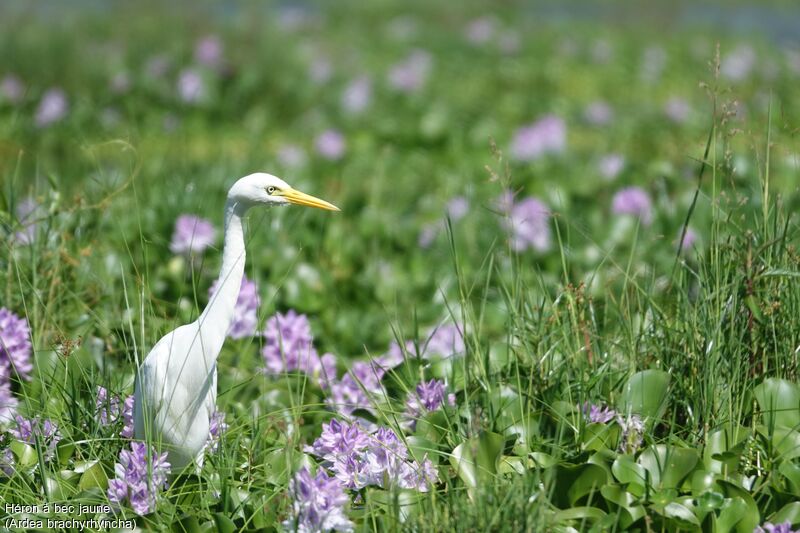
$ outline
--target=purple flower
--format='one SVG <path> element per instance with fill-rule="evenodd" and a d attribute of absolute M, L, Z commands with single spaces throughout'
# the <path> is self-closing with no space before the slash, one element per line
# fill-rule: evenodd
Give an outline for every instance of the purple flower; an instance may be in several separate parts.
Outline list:
<path fill-rule="evenodd" d="M 620 443 L 620 448 L 623 453 L 634 453 L 639 449 L 643 442 L 644 428 L 644 421 L 639 415 L 631 414 L 627 418 L 618 413 L 617 416 L 617 422 L 622 429 L 622 435 Z"/>
<path fill-rule="evenodd" d="M 215 68 L 221 65 L 223 58 L 223 48 L 222 43 L 218 36 L 214 35 L 208 35 L 196 42 L 194 53 L 195 62 L 208 67 Z"/>
<path fill-rule="evenodd" d="M 95 409 L 95 419 L 103 426 L 109 426 L 117 424 L 121 418 L 123 422 L 123 426 L 120 432 L 120 436 L 124 438 L 132 438 L 134 430 L 133 415 L 134 397 L 130 394 L 122 403 L 119 395 L 109 394 L 108 389 L 98 385 L 97 390 Z"/>
<path fill-rule="evenodd" d="M 346 144 L 343 136 L 338 130 L 329 129 L 318 135 L 315 141 L 315 148 L 319 155 L 328 160 L 338 160 L 342 158 L 346 149 Z"/>
<path fill-rule="evenodd" d="M 57 443 L 62 439 L 58 432 L 58 428 L 51 420 L 47 419 L 41 420 L 38 416 L 31 419 L 26 419 L 19 415 L 15 415 L 15 419 L 17 427 L 14 429 L 9 429 L 9 433 L 16 439 L 32 446 L 36 446 L 38 441 L 43 448 L 43 456 L 48 460 L 52 459 L 55 455 Z"/>
<path fill-rule="evenodd" d="M 533 197 L 528 197 L 514 204 L 510 211 L 509 216 L 504 221 L 505 226 L 511 233 L 511 246 L 513 250 L 520 252 L 530 248 L 543 253 L 551 248 L 551 232 L 549 222 L 551 212 L 546 205 L 538 199 Z"/>
<path fill-rule="evenodd" d="M 322 424 L 322 433 L 306 451 L 331 462 L 343 457 L 364 451 L 370 443 L 369 435 L 357 423 L 349 424 L 333 418 L 330 422 Z"/>
<path fill-rule="evenodd" d="M 119 461 L 115 465 L 115 478 L 109 481 L 107 494 L 110 502 L 120 504 L 128 500 L 135 513 L 141 515 L 147 514 L 155 510 L 158 492 L 167 486 L 167 476 L 172 468 L 167 461 L 167 453 L 159 454 L 152 450 L 144 443 L 133 440 L 130 444 L 131 449 L 120 451 Z"/>
<path fill-rule="evenodd" d="M 683 123 L 687 121 L 691 113 L 691 107 L 687 101 L 678 97 L 672 97 L 665 103 L 664 110 L 665 115 L 672 121 L 676 123 Z"/>
<path fill-rule="evenodd" d="M 131 86 L 131 82 L 130 77 L 127 72 L 119 72 L 114 75 L 110 81 L 110 87 L 111 91 L 117 94 L 122 94 L 128 92 Z"/>
<path fill-rule="evenodd" d="M 597 423 L 604 424 L 613 420 L 617 417 L 617 412 L 609 407 L 600 406 L 586 402 L 583 407 L 583 413 L 589 423 Z"/>
<path fill-rule="evenodd" d="M 182 71 L 179 75 L 177 87 L 179 96 L 182 101 L 186 103 L 193 104 L 204 102 L 208 97 L 208 91 L 206 83 L 200 73 L 196 69 L 188 68 Z"/>
<path fill-rule="evenodd" d="M 239 294 L 235 305 L 233 321 L 228 329 L 227 334 L 231 339 L 239 339 L 255 335 L 257 327 L 257 311 L 260 304 L 260 300 L 256 284 L 245 276 L 243 276 Z M 217 289 L 218 284 L 218 280 L 209 288 L 209 298 L 212 299 Z"/>
<path fill-rule="evenodd" d="M 317 57 L 312 63 L 309 68 L 309 78 L 316 84 L 320 85 L 329 81 L 333 74 L 333 65 L 326 57 Z"/>
<path fill-rule="evenodd" d="M 13 420 L 18 402 L 11 391 L 11 386 L 7 376 L 0 374 L 0 426 Z"/>
<path fill-rule="evenodd" d="M 417 240 L 419 247 L 425 249 L 429 248 L 433 243 L 438 235 L 439 231 L 442 229 L 442 225 L 439 221 L 435 223 L 426 224 L 421 230 Z"/>
<path fill-rule="evenodd" d="M 265 342 L 262 352 L 265 362 L 265 372 L 269 374 L 279 374 L 291 371 L 300 371 L 317 380 L 323 388 L 336 378 L 336 359 L 332 354 L 325 354 L 320 358 L 313 345 L 313 338 L 308 320 L 305 314 L 297 314 L 294 310 L 290 310 L 285 314 L 277 313 L 267 320 L 264 332 Z"/>
<path fill-rule="evenodd" d="M 351 114 L 358 114 L 364 111 L 370 104 L 372 96 L 372 83 L 368 76 L 362 76 L 353 80 L 345 89 L 342 95 L 341 101 L 341 105 L 344 110 Z"/>
<path fill-rule="evenodd" d="M 647 192 L 640 188 L 635 186 L 622 189 L 615 194 L 612 203 L 612 210 L 614 214 L 621 215 L 632 215 L 636 217 L 645 225 L 649 225 L 652 221 L 653 215 L 651 201 Z"/>
<path fill-rule="evenodd" d="M 5 376 L 4 381 L 15 372 L 22 379 L 30 380 L 30 374 L 33 368 L 31 357 L 32 346 L 30 338 L 30 329 L 26 318 L 19 317 L 6 308 L 0 308 L 0 376 Z"/>
<path fill-rule="evenodd" d="M 684 236 L 682 227 L 677 237 L 676 242 L 680 239 L 683 234 L 683 238 L 678 247 L 682 253 L 683 252 L 690 250 L 696 242 L 698 237 L 696 232 L 690 227 L 687 227 L 685 235 Z"/>
<path fill-rule="evenodd" d="M 612 180 L 618 176 L 625 166 L 625 158 L 620 154 L 613 153 L 603 156 L 598 163 L 598 170 L 601 176 L 608 181 Z"/>
<path fill-rule="evenodd" d="M 20 78 L 13 74 L 7 74 L 0 82 L 0 96 L 5 100 L 13 104 L 18 104 L 22 99 L 26 88 Z"/>
<path fill-rule="evenodd" d="M 356 361 L 340 381 L 329 380 L 329 395 L 326 402 L 338 412 L 349 416 L 357 409 L 363 409 L 374 413 L 374 398 L 386 395 L 381 381 L 385 371 L 377 366 L 366 362 Z"/>
<path fill-rule="evenodd" d="M 605 101 L 594 101 L 587 105 L 584 111 L 584 118 L 590 125 L 600 126 L 609 124 L 614 119 L 614 113 L 612 108 Z"/>
<path fill-rule="evenodd" d="M 354 524 L 346 518 L 345 508 L 349 502 L 349 498 L 345 493 L 339 481 L 334 477 L 329 477 L 321 467 L 314 478 L 305 467 L 297 472 L 289 484 L 289 496 L 292 500 L 292 516 L 286 519 L 282 524 L 284 531 L 293 531 L 301 533 L 323 532 L 332 530 L 349 532 L 354 530 Z"/>
<path fill-rule="evenodd" d="M 433 379 L 427 382 L 422 382 L 417 385 L 414 393 L 409 394 L 406 404 L 406 415 L 411 419 L 412 428 L 415 423 L 416 419 L 422 416 L 426 413 L 438 410 L 444 406 L 446 401 L 449 406 L 455 406 L 455 396 L 452 394 L 447 394 L 447 388 L 444 382 Z"/>
<path fill-rule="evenodd" d="M 458 196 L 453 198 L 448 202 L 446 207 L 447 213 L 451 221 L 455 222 L 463 218 L 469 211 L 470 205 L 468 200 L 462 196 Z"/>
<path fill-rule="evenodd" d="M 307 159 L 305 151 L 299 146 L 292 144 L 285 144 L 278 149 L 277 154 L 277 158 L 281 165 L 290 168 L 296 168 L 304 165 Z"/>
<path fill-rule="evenodd" d="M 58 88 L 51 88 L 46 91 L 42 97 L 36 110 L 35 117 L 35 123 L 37 127 L 45 127 L 59 121 L 65 117 L 68 111 L 69 106 L 65 92 Z"/>
<path fill-rule="evenodd" d="M 480 45 L 488 43 L 494 36 L 496 28 L 496 21 L 492 18 L 488 16 L 482 16 L 469 22 L 466 28 L 465 33 L 468 41 L 473 44 Z"/>
<path fill-rule="evenodd" d="M 428 331 L 424 342 L 419 345 L 419 357 L 426 359 L 445 359 L 464 355 L 466 348 L 461 329 L 454 324 L 447 323 L 437 326 Z M 375 359 L 373 365 L 384 371 L 394 368 L 405 360 L 404 351 L 397 342 L 392 341 L 387 353 Z M 417 346 L 411 341 L 405 341 L 405 351 L 411 358 L 416 356 Z"/>
<path fill-rule="evenodd" d="M 225 420 L 225 413 L 221 411 L 216 410 L 212 415 L 210 419 L 209 430 L 209 434 L 206 445 L 206 448 L 209 453 L 215 453 L 219 448 L 219 443 L 222 435 L 229 427 Z"/>
<path fill-rule="evenodd" d="M 170 251 L 175 254 L 200 254 L 207 248 L 212 245 L 216 236 L 216 231 L 211 222 L 194 215 L 182 215 L 177 218 L 170 246 Z"/>
<path fill-rule="evenodd" d="M 164 55 L 161 54 L 150 57 L 147 61 L 144 68 L 146 77 L 155 80 L 164 77 L 169 70 L 171 65 L 170 59 Z"/>
<path fill-rule="evenodd" d="M 416 50 L 401 62 L 393 66 L 389 71 L 388 78 L 389 85 L 400 92 L 411 93 L 419 91 L 426 82 L 431 69 L 432 61 L 431 55 L 427 52 L 423 50 Z"/>
<path fill-rule="evenodd" d="M 13 476 L 15 471 L 14 467 L 15 461 L 14 456 L 10 448 L 4 448 L 0 454 L 0 470 L 4 473 L 7 478 Z"/>
<path fill-rule="evenodd" d="M 792 522 L 788 520 L 780 524 L 774 524 L 767 522 L 757 527 L 753 531 L 753 533 L 800 533 L 800 530 L 796 530 L 792 529 Z"/>
<path fill-rule="evenodd" d="M 536 160 L 546 154 L 563 152 L 566 147 L 566 137 L 567 131 L 565 123 L 561 118 L 554 115 L 547 115 L 531 125 L 520 128 L 515 132 L 510 151 L 512 158 L 524 162 Z"/>
<path fill-rule="evenodd" d="M 28 245 L 33 243 L 36 235 L 37 226 L 36 219 L 43 215 L 40 204 L 33 197 L 27 197 L 19 202 L 15 209 L 18 221 L 22 228 L 21 230 L 16 232 L 14 236 L 14 241 L 22 245 Z"/>
<path fill-rule="evenodd" d="M 734 81 L 741 81 L 745 79 L 749 76 L 756 64 L 758 59 L 756 54 L 752 47 L 748 45 L 740 45 L 731 52 L 725 55 L 720 64 L 720 74 L 727 79 Z"/>

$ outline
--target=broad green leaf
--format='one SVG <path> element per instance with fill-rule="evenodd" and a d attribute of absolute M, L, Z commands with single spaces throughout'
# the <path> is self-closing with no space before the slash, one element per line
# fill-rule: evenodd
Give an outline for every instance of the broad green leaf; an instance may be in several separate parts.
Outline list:
<path fill-rule="evenodd" d="M 197 517 L 189 515 L 186 515 L 173 522 L 171 526 L 171 530 L 176 533 L 201 533 L 201 528 Z"/>
<path fill-rule="evenodd" d="M 640 454 L 638 461 L 650 474 L 651 484 L 655 489 L 668 488 L 677 489 L 681 483 L 694 469 L 699 461 L 699 454 L 693 449 L 664 445 L 658 445 L 649 447 Z"/>
<path fill-rule="evenodd" d="M 715 431 L 709 433 L 703 455 L 703 461 L 706 469 L 712 472 L 726 475 L 737 471 L 743 449 L 747 439 L 752 434 L 750 430 L 740 426 L 726 425 Z"/>
<path fill-rule="evenodd" d="M 617 447 L 621 431 L 619 424 L 603 424 L 596 423 L 589 424 L 584 428 L 584 432 L 582 436 L 582 440 L 583 448 L 589 450 L 616 449 Z"/>
<path fill-rule="evenodd" d="M 800 456 L 800 431 L 793 428 L 778 427 L 772 433 L 772 445 L 775 452 L 775 459 L 786 461 Z"/>
<path fill-rule="evenodd" d="M 96 487 L 105 490 L 108 486 L 108 478 L 100 462 L 98 462 L 85 470 L 81 476 L 77 487 L 81 490 L 87 490 Z"/>
<path fill-rule="evenodd" d="M 800 497 L 800 466 L 789 461 L 785 461 L 779 466 L 778 471 L 785 477 L 788 482 L 790 492 L 794 495 Z"/>
<path fill-rule="evenodd" d="M 602 467 L 587 463 L 579 466 L 579 472 L 577 478 L 572 483 L 567 492 L 569 500 L 571 506 L 575 506 L 576 502 L 585 496 L 592 495 L 593 499 L 597 499 L 597 494 L 602 486 L 606 485 L 610 481 L 605 470 Z"/>
<path fill-rule="evenodd" d="M 36 450 L 31 446 L 23 442 L 15 440 L 11 442 L 10 447 L 17 461 L 17 464 L 24 468 L 30 467 L 34 465 L 38 462 L 38 456 Z"/>
<path fill-rule="evenodd" d="M 717 483 L 723 490 L 726 496 L 733 499 L 737 499 L 743 502 L 746 507 L 746 511 L 737 524 L 736 529 L 742 533 L 751 533 L 755 527 L 760 524 L 760 515 L 759 510 L 753 498 L 748 491 L 728 481 L 718 479 Z"/>
<path fill-rule="evenodd" d="M 670 380 L 669 374 L 661 370 L 651 369 L 638 372 L 629 378 L 620 399 L 619 407 L 622 414 L 626 415 L 630 413 L 637 414 L 651 421 L 659 419 L 666 407 Z"/>
<path fill-rule="evenodd" d="M 528 455 L 533 460 L 537 467 L 542 468 L 549 468 L 558 464 L 558 460 L 546 453 L 542 452 L 533 452 Z"/>
<path fill-rule="evenodd" d="M 521 475 L 525 473 L 526 467 L 522 458 L 517 456 L 503 456 L 500 461 L 498 467 L 498 473 L 503 474 L 517 474 Z"/>
<path fill-rule="evenodd" d="M 691 484 L 692 496 L 698 497 L 702 494 L 713 489 L 716 481 L 716 476 L 714 473 L 702 470 L 696 470 L 692 475 Z"/>
<path fill-rule="evenodd" d="M 627 486 L 627 490 L 637 497 L 641 497 L 644 493 L 647 482 L 646 479 L 646 470 L 640 465 L 634 462 L 630 456 L 626 455 L 620 455 L 612 465 L 612 472 L 617 480 L 621 483 Z"/>
<path fill-rule="evenodd" d="M 688 507 L 676 502 L 670 502 L 661 509 L 661 514 L 666 517 L 675 519 L 681 522 L 685 522 L 695 526 L 699 526 L 700 522 L 693 512 Z"/>
<path fill-rule="evenodd" d="M 625 510 L 629 514 L 631 523 L 636 521 L 645 516 L 646 512 L 643 506 L 635 503 L 639 500 L 629 492 L 625 490 L 621 485 L 612 484 L 601 487 L 600 491 L 603 497 L 609 502 L 619 506 Z"/>
<path fill-rule="evenodd" d="M 796 501 L 787 504 L 778 511 L 769 517 L 767 520 L 774 524 L 779 524 L 789 522 L 794 526 L 800 523 L 800 502 Z"/>
<path fill-rule="evenodd" d="M 556 523 L 560 523 L 568 521 L 592 521 L 599 520 L 605 517 L 606 513 L 599 508 L 586 506 L 588 507 L 574 507 L 556 512 L 554 515 L 554 519 Z"/>
<path fill-rule="evenodd" d="M 764 424 L 771 430 L 776 427 L 793 428 L 800 428 L 800 389 L 797 384 L 779 378 L 769 378 L 755 388 L 754 394 L 761 410 Z"/>
<path fill-rule="evenodd" d="M 451 463 L 464 483 L 469 487 L 473 488 L 477 486 L 480 478 L 497 474 L 497 463 L 503 451 L 505 440 L 503 436 L 495 433 L 485 432 L 479 436 L 468 440 L 459 445 L 454 449 L 450 458 Z"/>
<path fill-rule="evenodd" d="M 426 457 L 432 460 L 434 464 L 438 464 L 440 456 L 442 455 L 438 450 L 438 446 L 433 442 L 424 438 L 416 436 L 410 436 L 405 439 L 411 457 L 417 461 L 421 461 Z"/>
<path fill-rule="evenodd" d="M 748 505 L 740 498 L 726 498 L 722 505 L 719 515 L 713 515 L 714 533 L 727 533 L 735 530 L 742 531 L 737 527 L 748 513 Z M 753 529 L 752 527 L 748 533 L 752 533 Z"/>

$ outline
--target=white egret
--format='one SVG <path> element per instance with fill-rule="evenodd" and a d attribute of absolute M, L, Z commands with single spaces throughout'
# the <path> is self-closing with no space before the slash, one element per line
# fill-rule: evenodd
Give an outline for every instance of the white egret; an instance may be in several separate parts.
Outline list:
<path fill-rule="evenodd" d="M 228 191 L 225 213 L 223 258 L 216 291 L 196 321 L 178 328 L 167 334 L 157 342 L 139 368 L 136 379 L 134 412 L 135 438 L 152 443 L 169 454 L 169 461 L 176 472 L 194 461 L 201 465 L 203 451 L 209 432 L 209 420 L 215 410 L 217 378 L 216 362 L 234 315 L 234 310 L 243 276 L 245 263 L 245 247 L 243 229 L 243 217 L 248 209 L 255 206 L 276 206 L 293 204 L 338 211 L 337 207 L 325 201 L 295 190 L 280 178 L 264 173 L 255 173 L 239 179 Z"/>

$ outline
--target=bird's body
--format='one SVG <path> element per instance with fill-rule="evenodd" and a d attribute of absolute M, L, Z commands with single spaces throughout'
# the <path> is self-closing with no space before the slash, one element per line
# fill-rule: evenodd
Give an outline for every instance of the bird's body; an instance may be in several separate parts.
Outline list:
<path fill-rule="evenodd" d="M 206 307 L 196 321 L 178 328 L 162 337 L 155 345 L 139 368 L 136 381 L 134 411 L 135 437 L 153 444 L 169 454 L 169 461 L 176 472 L 194 461 L 201 465 L 203 452 L 209 433 L 210 419 L 216 407 L 217 359 L 225 340 L 230 325 L 234 318 L 235 307 L 244 273 L 245 253 L 243 218 L 248 209 L 257 205 L 284 205 L 293 204 L 337 210 L 333 205 L 292 189 L 282 180 L 268 174 L 258 173 L 239 179 L 229 191 L 226 204 L 223 258 L 216 290 Z"/>

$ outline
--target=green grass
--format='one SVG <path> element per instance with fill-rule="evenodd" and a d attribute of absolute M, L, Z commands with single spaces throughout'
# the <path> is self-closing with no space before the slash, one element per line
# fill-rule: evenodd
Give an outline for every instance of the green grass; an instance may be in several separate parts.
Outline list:
<path fill-rule="evenodd" d="M 131 394 L 136 363 L 163 333 L 196 317 L 219 267 L 219 248 L 190 263 L 167 249 L 174 221 L 183 212 L 199 214 L 220 226 L 225 191 L 235 178 L 260 169 L 343 208 L 339 215 L 292 209 L 253 212 L 248 218 L 248 276 L 259 282 L 261 326 L 274 312 L 295 309 L 310 316 L 317 350 L 337 354 L 340 374 L 354 361 L 383 354 L 394 339 L 422 341 L 429 326 L 451 320 L 465 332 L 465 357 L 435 365 L 413 358 L 383 379 L 388 393 L 373 420 L 402 434 L 416 457 L 426 454 L 438 464 L 440 483 L 429 493 L 378 489 L 355 490 L 348 514 L 357 530 L 472 531 L 750 531 L 764 521 L 800 523 L 800 392 L 797 349 L 800 345 L 797 202 L 797 82 L 777 45 L 748 36 L 762 64 L 779 64 L 773 78 L 757 71 L 741 83 L 717 76 L 714 44 L 719 39 L 722 59 L 743 37 L 685 29 L 670 35 L 646 26 L 622 30 L 543 22 L 519 5 L 496 12 L 499 25 L 518 31 L 521 47 L 513 54 L 464 42 L 463 24 L 484 11 L 381 3 L 351 12 L 319 4 L 320 24 L 292 33 L 250 5 L 222 20 L 203 13 L 189 19 L 167 10 L 155 24 L 131 10 L 118 15 L 72 14 L 87 31 L 79 35 L 53 20 L 9 9 L 0 30 L 0 73 L 16 72 L 30 87 L 18 107 L 0 101 L 0 221 L 9 236 L 20 228 L 14 214 L 18 201 L 32 195 L 43 207 L 34 244 L 26 247 L 4 237 L 0 257 L 0 305 L 29 319 L 36 365 L 31 381 L 12 379 L 21 415 L 52 418 L 63 435 L 56 459 L 47 460 L 41 445 L 23 446 L 6 434 L 0 448 L 11 447 L 18 472 L 0 481 L 0 502 L 106 504 L 105 487 L 125 442 L 95 420 L 95 388 Z M 278 530 L 292 508 L 286 485 L 297 468 L 317 462 L 302 450 L 334 415 L 325 404 L 325 391 L 300 375 L 265 376 L 260 351 L 262 338 L 227 341 L 219 360 L 219 405 L 230 427 L 200 472 L 172 481 L 153 513 L 140 518 L 125 506 L 119 512 L 146 530 Z M 496 201 L 506 187 L 550 205 L 553 247 L 549 252 L 513 252 Z M 211 79 L 211 101 L 201 106 L 182 104 L 174 95 L 174 74 L 191 61 L 194 39 L 212 31 L 223 36 L 230 72 Z M 568 149 L 530 164 L 508 158 L 513 131 L 547 113 L 558 113 L 568 124 Z M 413 432 L 400 427 L 406 396 L 421 379 L 445 379 L 457 406 L 428 414 Z M 419 94 L 402 95 L 385 86 L 385 72 L 415 48 L 425 48 L 435 57 L 431 77 Z M 610 214 L 613 194 L 625 185 L 641 185 L 653 198 L 654 220 L 650 226 Z M 643 443 L 623 442 L 617 423 L 588 424 L 579 407 L 588 402 L 644 417 Z M 51 85 L 63 86 L 71 98 L 68 118 L 43 130 L 31 124 L 40 93 Z M 373 105 L 360 117 L 343 113 L 338 102 L 344 84 L 364 72 L 374 77 Z M 442 221 L 446 201 L 464 195 L 472 207 L 465 218 L 444 224 L 430 249 L 417 245 L 423 226 Z M 347 136 L 347 155 L 336 163 L 313 154 L 313 137 L 332 126 Z M 640 78 L 642 50 L 656 44 L 668 53 L 663 74 L 655 84 Z M 609 102 L 616 116 L 608 127 L 586 125 L 582 110 L 595 99 Z M 595 162 L 608 152 L 625 154 L 627 166 L 613 182 L 600 179 Z M 683 96 L 694 108 L 685 124 L 665 120 L 661 108 L 670 96 Z M 326 86 L 310 82 L 306 73 L 317 49 L 336 66 Z M 276 152 L 288 142 L 308 149 L 308 162 L 296 169 L 282 166 Z M 148 57 L 163 52 L 174 65 L 165 79 L 149 80 L 142 74 Z M 417 25 L 414 37 L 386 38 L 391 21 L 410 11 Z M 126 95 L 108 91 L 109 76 L 125 69 L 135 84 Z M 687 225 L 700 235 L 693 249 L 678 253 L 675 244 Z M 613 54 L 607 65 L 591 60 L 598 38 L 611 43 Z M 99 112 L 112 108 L 120 121 L 103 125 Z M 733 116 L 734 101 L 747 111 Z"/>

